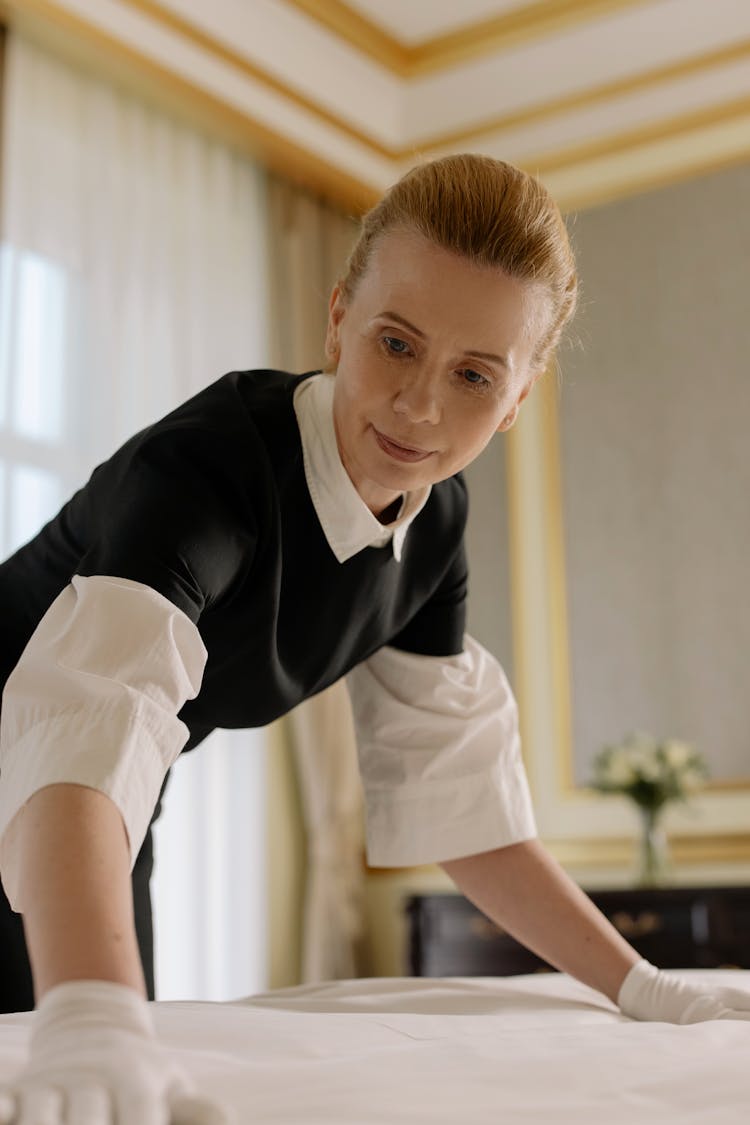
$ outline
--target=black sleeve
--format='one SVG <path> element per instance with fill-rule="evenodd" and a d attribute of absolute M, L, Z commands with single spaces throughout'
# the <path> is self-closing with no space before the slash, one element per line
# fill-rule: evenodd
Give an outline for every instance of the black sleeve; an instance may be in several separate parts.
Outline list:
<path fill-rule="evenodd" d="M 247 494 L 247 471 L 233 448 L 217 431 L 183 428 L 161 430 L 141 438 L 132 449 L 130 442 L 94 474 L 87 489 L 91 540 L 75 571 L 83 576 L 107 575 L 131 579 L 145 584 L 164 595 L 196 624 L 203 610 L 230 593 L 238 577 L 251 565 L 256 537 L 251 503 Z"/>
<path fill-rule="evenodd" d="M 409 652 L 434 656 L 445 656 L 456 655 L 462 652 L 466 620 L 466 606 L 468 583 L 468 571 L 464 543 L 462 537 L 456 552 L 442 580 L 432 595 L 410 620 L 406 627 L 388 642 L 391 646 Z"/>

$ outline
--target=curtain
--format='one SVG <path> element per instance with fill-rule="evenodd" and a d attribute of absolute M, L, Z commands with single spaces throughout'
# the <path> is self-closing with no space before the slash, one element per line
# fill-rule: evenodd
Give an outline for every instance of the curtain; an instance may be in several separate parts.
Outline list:
<path fill-rule="evenodd" d="M 271 250 L 268 260 L 270 293 L 269 310 L 270 349 L 275 363 L 288 370 L 300 372 L 318 367 L 323 363 L 323 349 L 330 291 L 342 271 L 357 234 L 357 222 L 289 182 L 271 175 L 268 180 L 267 195 Z"/>
<path fill-rule="evenodd" d="M 307 982 L 356 976 L 363 907 L 363 806 L 350 704 L 345 686 L 341 681 L 293 710 L 285 724 L 296 770 L 296 778 L 306 835 L 306 870 L 301 950 L 301 981 Z M 271 354 L 276 365 L 293 372 L 321 367 L 329 295 L 357 235 L 354 221 L 290 184 L 270 176 L 267 190 L 271 249 L 269 260 Z"/>
<path fill-rule="evenodd" d="M 150 105 L 68 65 L 32 41 L 11 33 L 6 48 L 3 136 L 0 284 L 0 475 L 2 558 L 25 541 L 123 440 L 229 370 L 268 363 L 265 292 L 265 177 L 250 161 Z M 220 999 L 265 988 L 265 893 L 258 875 L 263 866 L 264 764 L 262 736 L 257 732 L 220 732 L 176 764 L 157 831 L 157 872 L 154 885 L 158 997 Z"/>

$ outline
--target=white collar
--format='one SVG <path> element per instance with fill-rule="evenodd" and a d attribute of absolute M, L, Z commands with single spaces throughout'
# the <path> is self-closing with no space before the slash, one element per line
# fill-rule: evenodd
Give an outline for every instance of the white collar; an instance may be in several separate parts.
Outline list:
<path fill-rule="evenodd" d="M 328 542 L 338 561 L 342 563 L 366 547 L 385 547 L 391 541 L 394 556 L 399 562 L 408 527 L 424 506 L 431 491 L 431 485 L 404 494 L 398 517 L 388 525 L 381 524 L 360 497 L 342 463 L 336 438 L 333 417 L 334 375 L 320 373 L 303 380 L 295 390 L 293 400 L 301 437 L 307 485 L 319 520 Z"/>

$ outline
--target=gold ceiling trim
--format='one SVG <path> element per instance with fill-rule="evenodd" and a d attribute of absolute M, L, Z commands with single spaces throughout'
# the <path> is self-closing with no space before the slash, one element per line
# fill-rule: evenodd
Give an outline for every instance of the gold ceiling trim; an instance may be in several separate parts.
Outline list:
<path fill-rule="evenodd" d="M 563 212 L 580 211 L 608 204 L 650 191 L 655 191 L 705 175 L 744 165 L 748 160 L 748 150 L 718 156 L 714 152 L 697 156 L 688 161 L 683 159 L 671 168 L 640 169 L 632 178 L 599 184 L 596 172 L 590 168 L 580 169 L 579 182 L 565 193 L 556 192 L 556 199 Z M 750 118 L 747 125 L 750 131 Z"/>
<path fill-rule="evenodd" d="M 294 89 L 289 85 L 229 46 L 155 0 L 119 0 L 124 4 L 187 40 L 204 51 L 258 82 L 378 155 L 390 160 L 399 158 L 399 150 L 384 144 L 368 132 L 359 129 L 343 117 L 329 110 L 318 102 Z M 82 17 L 75 16 L 55 0 L 0 0 L 0 14 L 10 24 L 17 23 L 22 26 L 35 17 L 57 25 L 89 39 L 96 36 L 123 53 L 136 54 L 118 39 L 101 30 Z M 170 73 L 163 66 L 163 73 Z"/>
<path fill-rule="evenodd" d="M 515 160 L 519 165 L 539 176 L 593 160 L 615 155 L 650 144 L 709 127 L 727 123 L 750 114 L 750 97 L 746 96 L 703 109 L 673 116 L 637 128 L 624 131 L 604 138 L 569 146 L 552 153 L 548 152 L 534 157 L 525 157 Z M 747 152 L 750 153 L 750 134 L 747 143 Z"/>
<path fill-rule="evenodd" d="M 260 82 L 278 94 L 382 156 L 392 160 L 398 155 L 397 150 L 384 144 L 367 131 L 359 129 L 346 119 L 291 86 L 222 41 L 166 7 L 157 0 L 120 0 L 125 4 L 158 22 L 253 79 Z M 31 0 L 36 4 L 40 0 Z"/>
<path fill-rule="evenodd" d="M 442 149 L 456 146 L 469 140 L 562 115 L 567 112 L 588 108 L 605 101 L 654 88 L 665 83 L 700 74 L 705 71 L 739 62 L 750 58 L 750 38 L 715 50 L 618 79 L 519 109 L 509 113 L 495 115 L 474 124 L 420 140 L 421 147 L 432 149 Z"/>
<path fill-rule="evenodd" d="M 750 41 L 745 41 L 678 63 L 665 66 L 503 115 L 463 128 L 420 140 L 404 148 L 389 146 L 291 87 L 235 50 L 168 9 L 158 0 L 122 0 L 128 5 L 254 79 L 381 157 L 398 163 L 434 150 L 458 149 L 472 138 L 555 116 L 640 90 L 650 89 L 664 83 L 738 61 L 750 55 Z M 88 36 L 99 35 L 123 52 L 130 51 L 116 40 L 64 9 L 54 0 L 0 0 L 0 10 L 12 13 L 14 17 L 36 15 L 48 20 L 65 23 L 75 31 Z M 538 158 L 537 167 L 546 171 L 568 162 L 567 149 L 563 154 Z M 619 143 L 618 135 L 609 142 L 616 147 Z M 299 0 L 306 4 L 314 0 Z"/>
<path fill-rule="evenodd" d="M 410 49 L 379 26 L 341 0 L 286 0 L 287 4 L 296 9 L 342 40 L 399 77 L 408 77 L 411 72 Z"/>
<path fill-rule="evenodd" d="M 217 132 L 294 181 L 304 183 L 355 214 L 374 204 L 380 193 L 373 186 L 332 166 L 323 158 L 285 138 L 187 80 L 178 77 L 165 66 L 158 64 L 61 6 L 58 0 L 0 0 L 0 15 L 9 25 L 58 32 L 77 44 L 87 47 L 95 65 L 105 64 L 109 58 L 132 72 L 147 76 L 152 85 Z M 515 161 L 539 175 L 598 160 L 682 133 L 724 124 L 750 111 L 750 99 L 739 100 L 565 149 Z M 569 209 L 595 205 L 641 190 L 650 190 L 714 169 L 731 166 L 746 158 L 735 151 L 725 156 L 715 154 L 681 162 L 679 168 L 664 171 L 644 169 L 618 191 L 607 185 L 602 191 L 594 180 L 575 189 L 564 204 Z M 426 149 L 397 152 L 380 148 L 386 159 L 402 160 L 427 154 Z M 369 139 L 343 124 L 340 128 L 373 149 Z M 124 0 L 130 4 L 159 8 L 154 0 Z M 745 50 L 745 44 L 736 46 L 737 51 Z M 698 67 L 696 59 L 687 65 Z M 714 60 L 716 52 L 705 57 Z"/>
<path fill-rule="evenodd" d="M 427 39 L 415 44 L 406 44 L 341 0 L 285 0 L 290 4 L 399 77 L 410 78 L 426 75 L 480 58 L 490 53 L 505 50 L 531 40 L 540 39 L 567 28 L 612 14 L 624 8 L 632 8 L 645 0 L 540 0 Z"/>
<path fill-rule="evenodd" d="M 405 147 L 387 145 L 332 111 L 294 89 L 233 49 L 166 8 L 157 0 L 122 0 L 127 4 L 156 20 L 283 96 L 386 159 L 397 161 L 406 160 L 415 153 L 455 146 L 476 136 L 555 116 L 571 109 L 581 109 L 621 95 L 651 88 L 669 81 L 732 63 L 750 56 L 750 41 L 745 41 L 674 64 L 665 65 L 646 72 L 536 105 L 509 115 L 500 115 L 482 123 L 425 139 L 421 138 Z M 50 0 L 24 0 L 26 4 L 48 4 Z M 327 9 L 329 0 L 322 0 Z"/>

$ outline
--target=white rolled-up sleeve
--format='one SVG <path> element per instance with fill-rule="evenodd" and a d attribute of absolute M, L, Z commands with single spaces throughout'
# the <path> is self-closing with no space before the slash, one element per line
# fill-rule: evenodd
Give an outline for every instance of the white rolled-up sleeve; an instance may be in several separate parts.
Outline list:
<path fill-rule="evenodd" d="M 497 660 L 472 637 L 465 635 L 463 653 L 447 657 L 424 656 L 385 646 L 348 674 L 347 680 L 353 711 L 366 809 L 367 858 L 371 866 L 402 866 L 441 862 L 520 842 L 537 835 L 529 789 L 521 754 L 516 703 L 505 675 Z"/>
<path fill-rule="evenodd" d="M 0 724 L 0 876 L 12 907 L 22 910 L 18 873 L 18 831 L 24 805 L 35 792 L 54 783 L 73 783 L 97 789 L 111 798 L 121 812 L 128 837 L 132 865 L 142 845 L 165 775 L 190 736 L 187 726 L 176 716 L 186 700 L 198 695 L 208 654 L 198 631 L 188 616 L 164 596 L 145 584 L 120 577 L 77 575 L 53 602 L 29 640 L 3 691 Z"/>

